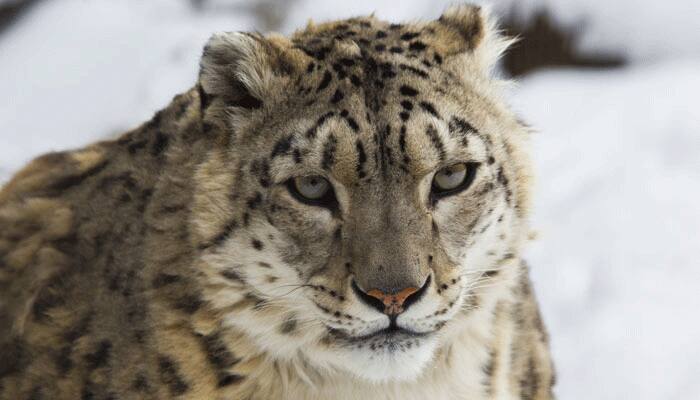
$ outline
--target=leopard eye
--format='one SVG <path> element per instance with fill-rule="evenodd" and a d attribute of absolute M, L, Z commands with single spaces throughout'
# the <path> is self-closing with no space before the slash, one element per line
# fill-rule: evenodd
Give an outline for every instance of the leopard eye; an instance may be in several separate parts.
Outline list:
<path fill-rule="evenodd" d="M 437 197 L 443 197 L 457 193 L 469 187 L 473 181 L 476 174 L 478 163 L 456 163 L 440 170 L 434 175 L 432 185 L 432 194 Z"/>
<path fill-rule="evenodd" d="M 335 203 L 335 196 L 330 183 L 326 178 L 318 175 L 311 175 L 307 176 L 296 177 L 289 180 L 287 186 L 291 194 L 299 201 L 307 204 L 323 206 L 329 207 Z"/>

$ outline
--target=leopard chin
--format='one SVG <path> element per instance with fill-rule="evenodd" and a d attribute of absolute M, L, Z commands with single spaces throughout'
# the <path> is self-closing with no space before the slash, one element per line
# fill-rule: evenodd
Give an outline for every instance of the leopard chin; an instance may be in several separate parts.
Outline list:
<path fill-rule="evenodd" d="M 346 371 L 362 380 L 377 383 L 410 381 L 420 376 L 431 363 L 437 347 L 438 342 L 435 334 L 417 336 L 409 333 L 401 332 L 380 333 L 352 342 L 343 342 L 334 347 L 331 353 L 322 358 L 339 370 Z"/>

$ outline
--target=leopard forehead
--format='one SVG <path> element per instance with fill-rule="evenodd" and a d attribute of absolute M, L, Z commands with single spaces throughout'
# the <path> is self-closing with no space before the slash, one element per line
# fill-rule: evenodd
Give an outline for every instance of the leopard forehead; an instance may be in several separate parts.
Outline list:
<path fill-rule="evenodd" d="M 526 130 L 498 99 L 495 89 L 499 84 L 483 66 L 494 61 L 483 61 L 502 51 L 507 41 L 494 38 L 493 29 L 475 6 L 442 17 L 436 21 L 394 25 L 371 17 L 354 18 L 317 25 L 311 24 L 288 39 L 283 36 L 242 34 L 212 38 L 203 55 L 201 81 L 205 120 L 223 129 L 230 149 L 222 162 L 234 165 L 235 180 L 247 186 L 236 195 L 254 205 L 260 204 L 274 185 L 299 175 L 320 174 L 331 176 L 351 190 L 373 187 L 388 190 L 406 191 L 410 182 L 452 162 L 475 161 L 488 167 L 493 179 L 479 189 L 485 193 L 498 182 L 507 195 L 507 202 L 521 212 L 527 207 L 528 161 L 521 149 Z M 230 166 L 211 169 L 216 173 L 231 170 Z M 249 221 L 255 210 L 243 214 L 243 221 Z"/>
<path fill-rule="evenodd" d="M 495 123 L 510 124 L 510 130 L 520 129 L 490 95 L 491 86 L 482 83 L 479 74 L 465 75 L 463 70 L 475 61 L 462 57 L 484 36 L 482 24 L 476 23 L 466 40 L 447 23 L 389 24 L 371 16 L 310 26 L 294 34 L 288 42 L 286 38 L 270 37 L 264 39 L 280 45 L 286 55 L 274 57 L 269 67 L 284 78 L 274 90 L 263 90 L 254 100 L 248 99 L 260 113 L 247 127 L 236 130 L 240 140 L 237 146 L 248 146 L 251 151 L 245 154 L 259 159 L 258 164 L 277 163 L 280 168 L 297 169 L 302 165 L 336 173 L 344 184 L 351 185 L 373 174 L 393 175 L 405 173 L 420 176 L 451 160 L 475 159 L 483 162 L 490 158 L 491 143 L 499 141 L 500 127 L 489 126 Z M 278 160 L 288 156 L 287 162 Z"/>

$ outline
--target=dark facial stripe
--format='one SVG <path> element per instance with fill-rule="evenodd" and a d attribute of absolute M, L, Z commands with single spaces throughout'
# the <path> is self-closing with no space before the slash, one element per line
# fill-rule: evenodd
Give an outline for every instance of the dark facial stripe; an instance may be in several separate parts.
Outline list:
<path fill-rule="evenodd" d="M 400 129 L 399 140 L 399 147 L 402 154 L 406 154 L 406 126 L 402 125 Z"/>
<path fill-rule="evenodd" d="M 441 138 L 439 136 L 437 129 L 433 125 L 429 125 L 426 129 L 426 133 L 434 147 L 441 161 L 444 161 L 446 157 L 446 153 L 444 145 Z"/>
<path fill-rule="evenodd" d="M 203 250 L 220 245 L 222 243 L 229 238 L 233 231 L 237 229 L 238 225 L 237 221 L 231 220 L 224 226 L 220 233 L 213 238 L 206 242 L 199 245 L 199 249 Z"/>
<path fill-rule="evenodd" d="M 251 166 L 251 172 L 258 177 L 258 181 L 262 187 L 269 187 L 271 183 L 270 169 L 270 165 L 267 159 L 260 159 L 253 162 Z"/>
<path fill-rule="evenodd" d="M 365 178 L 366 174 L 364 170 L 364 165 L 367 160 L 367 157 L 362 142 L 359 140 L 357 140 L 356 145 L 358 156 L 357 166 L 356 168 L 358 175 L 359 179 Z"/>
<path fill-rule="evenodd" d="M 324 170 L 330 170 L 335 162 L 335 154 L 337 147 L 337 141 L 334 135 L 330 135 L 327 141 L 324 146 L 323 155 L 322 159 L 321 166 Z"/>
<path fill-rule="evenodd" d="M 335 114 L 331 111 L 323 115 L 317 120 L 316 124 L 307 130 L 306 135 L 306 137 L 310 139 L 315 137 L 319 128 L 332 116 Z"/>
<path fill-rule="evenodd" d="M 419 104 L 421 108 L 430 114 L 439 119 L 440 119 L 440 115 L 439 114 L 431 103 L 423 101 L 422 100 Z"/>
<path fill-rule="evenodd" d="M 453 116 L 450 120 L 448 125 L 450 133 L 453 135 L 458 135 L 461 139 L 461 143 L 464 147 L 468 145 L 468 134 L 480 134 L 473 126 L 463 119 Z"/>

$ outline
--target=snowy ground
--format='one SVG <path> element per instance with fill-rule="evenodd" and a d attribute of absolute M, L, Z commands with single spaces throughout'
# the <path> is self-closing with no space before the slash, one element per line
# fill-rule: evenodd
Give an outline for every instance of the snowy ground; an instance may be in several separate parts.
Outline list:
<path fill-rule="evenodd" d="M 700 399 L 700 296 L 696 288 L 700 278 L 696 250 L 700 244 L 700 158 L 700 113 L 695 106 L 700 84 L 700 38 L 694 31 L 700 2 L 677 2 L 674 7 L 661 7 L 659 2 L 624 0 L 618 2 L 550 0 L 563 22 L 582 19 L 580 11 L 588 6 L 590 30 L 583 43 L 593 49 L 623 49 L 636 63 L 622 70 L 599 72 L 568 70 L 542 72 L 524 79 L 512 94 L 514 107 L 539 131 L 532 144 L 539 177 L 534 220 L 541 237 L 528 250 L 533 277 L 552 338 L 559 379 L 557 393 L 561 399 Z M 0 39 L 0 182 L 33 156 L 46 151 L 75 147 L 134 126 L 194 82 L 202 44 L 213 30 L 248 30 L 258 25 L 251 13 L 192 12 L 185 4 L 168 0 L 73 1 L 47 1 Z M 309 15 L 317 19 L 378 11 L 379 16 L 395 19 L 437 16 L 447 1 L 395 3 L 386 1 L 320 2 L 298 0 L 281 29 L 288 32 L 303 23 Z M 632 9 L 634 19 L 620 16 Z"/>

